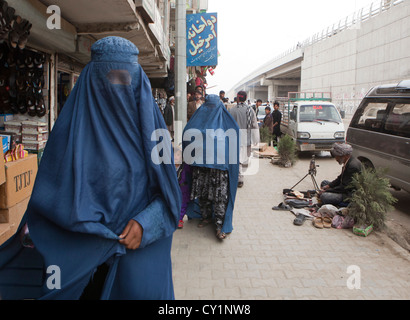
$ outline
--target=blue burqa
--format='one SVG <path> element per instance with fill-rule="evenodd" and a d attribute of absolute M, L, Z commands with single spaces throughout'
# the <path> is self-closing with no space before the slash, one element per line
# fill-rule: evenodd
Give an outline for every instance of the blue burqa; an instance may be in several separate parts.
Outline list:
<path fill-rule="evenodd" d="M 184 130 L 183 139 L 183 151 L 184 161 L 193 166 L 210 168 L 228 171 L 229 179 L 229 189 L 228 193 L 229 199 L 222 232 L 230 234 L 233 230 L 233 214 L 238 182 L 239 170 L 239 126 L 220 100 L 219 96 L 215 95 L 207 95 L 205 103 L 194 113 Z M 197 201 L 189 203 L 187 214 L 191 218 L 196 218 L 200 217 L 200 209 Z"/>
<path fill-rule="evenodd" d="M 172 153 L 165 155 L 166 151 L 156 150 L 160 142 L 152 138 L 154 131 L 167 128 L 158 107 L 153 99 L 149 80 L 138 63 L 138 49 L 130 41 L 116 37 L 109 37 L 96 42 L 92 48 L 92 61 L 86 66 L 62 111 L 52 131 L 44 153 L 28 208 L 20 227 L 27 222 L 35 249 L 23 248 L 18 233 L 0 248 L 0 296 L 4 299 L 79 299 L 98 266 L 108 263 L 109 271 L 105 281 L 101 299 L 140 299 L 157 300 L 174 298 L 171 262 L 171 250 L 172 236 L 177 227 L 181 204 L 181 194 L 177 179 Z M 128 251 L 119 241 L 119 236 L 132 218 L 143 226 L 143 235 L 140 249 Z M 168 157 L 167 163 L 158 164 L 151 158 Z M 162 134 L 161 144 L 171 144 L 169 135 Z"/>

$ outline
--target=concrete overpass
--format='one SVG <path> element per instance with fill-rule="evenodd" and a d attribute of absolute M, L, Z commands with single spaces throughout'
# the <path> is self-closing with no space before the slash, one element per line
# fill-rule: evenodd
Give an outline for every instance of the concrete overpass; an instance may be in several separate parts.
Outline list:
<path fill-rule="evenodd" d="M 301 79 L 301 72 L 303 57 L 303 50 L 298 48 L 269 62 L 244 79 L 231 90 L 228 94 L 229 97 L 234 97 L 235 95 L 233 91 L 238 92 L 240 89 L 248 92 L 249 99 L 261 99 L 265 102 L 267 100 L 272 101 L 276 97 L 282 96 L 290 91 L 299 91 Z"/>
<path fill-rule="evenodd" d="M 279 97 L 287 96 L 287 92 L 302 91 L 308 91 L 331 92 L 335 104 L 348 113 L 352 113 L 368 90 L 375 85 L 389 83 L 397 83 L 404 79 L 410 79 L 410 0 L 383 0 L 378 1 L 317 34 L 276 57 L 253 72 L 238 83 L 228 92 L 227 97 L 234 97 L 239 90 L 247 91 L 250 100 L 259 99 L 272 101 Z"/>

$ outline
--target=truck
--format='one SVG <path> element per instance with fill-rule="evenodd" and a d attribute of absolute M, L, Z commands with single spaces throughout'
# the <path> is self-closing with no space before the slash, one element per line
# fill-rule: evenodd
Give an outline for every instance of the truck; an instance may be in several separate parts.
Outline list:
<path fill-rule="evenodd" d="M 331 93 L 321 92 L 289 92 L 288 97 L 276 99 L 279 103 L 282 115 L 281 130 L 282 133 L 291 136 L 296 143 L 297 150 L 301 152 L 309 152 L 330 151 L 334 143 L 341 143 L 345 142 L 345 129 L 342 118 L 337 108 L 332 102 Z"/>

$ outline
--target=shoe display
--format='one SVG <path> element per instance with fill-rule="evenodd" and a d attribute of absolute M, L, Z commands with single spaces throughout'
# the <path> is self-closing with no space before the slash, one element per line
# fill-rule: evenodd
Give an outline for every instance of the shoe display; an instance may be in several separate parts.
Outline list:
<path fill-rule="evenodd" d="M 10 33 L 9 34 L 9 41 L 12 48 L 17 48 L 24 49 L 27 43 L 30 32 L 32 25 L 28 20 L 24 19 L 23 19 L 19 16 L 17 16 L 14 22 L 13 27 Z"/>
<path fill-rule="evenodd" d="M 7 2 L 1 0 L 0 3 L 0 43 L 2 43 L 8 39 L 10 31 L 11 31 L 15 21 L 15 9 L 8 6 Z"/>
<path fill-rule="evenodd" d="M 46 113 L 46 107 L 44 103 L 43 91 L 44 81 L 44 64 L 46 60 L 45 54 L 25 49 L 33 25 L 27 20 L 16 14 L 15 9 L 9 6 L 6 1 L 0 0 L 0 102 L 0 112 L 18 114 L 27 114 L 33 117 L 37 116 L 42 118 Z"/>
<path fill-rule="evenodd" d="M 44 102 L 44 101 L 41 97 L 41 99 L 36 101 L 35 110 L 36 108 L 36 115 L 39 117 L 43 117 L 46 113 L 46 108 Z"/>

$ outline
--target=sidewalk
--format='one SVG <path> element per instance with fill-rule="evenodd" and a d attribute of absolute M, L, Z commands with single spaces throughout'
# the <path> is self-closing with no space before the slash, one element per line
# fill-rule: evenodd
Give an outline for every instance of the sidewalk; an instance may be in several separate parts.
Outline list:
<path fill-rule="evenodd" d="M 267 160 L 261 160 L 259 174 L 246 177 L 244 188 L 238 190 L 234 215 L 234 232 L 223 242 L 217 241 L 213 225 L 203 229 L 197 228 L 197 221 L 185 221 L 184 229 L 175 232 L 172 252 L 175 293 L 177 300 L 220 300 L 243 299 L 247 300 L 282 299 L 410 299 L 410 254 L 383 233 L 373 232 L 369 237 L 364 238 L 354 235 L 351 230 L 315 229 L 308 219 L 301 228 L 293 225 L 294 215 L 288 211 L 273 211 L 271 206 L 279 204 L 282 200 L 282 189 L 291 187 L 304 176 L 306 163 L 299 161 L 294 168 L 286 169 L 274 166 Z M 352 275 L 347 272 L 349 266 L 356 266 L 360 268 L 361 280 L 361 289 L 348 289 L 347 282 Z M 311 180 L 301 183 L 301 188 L 311 188 Z"/>

